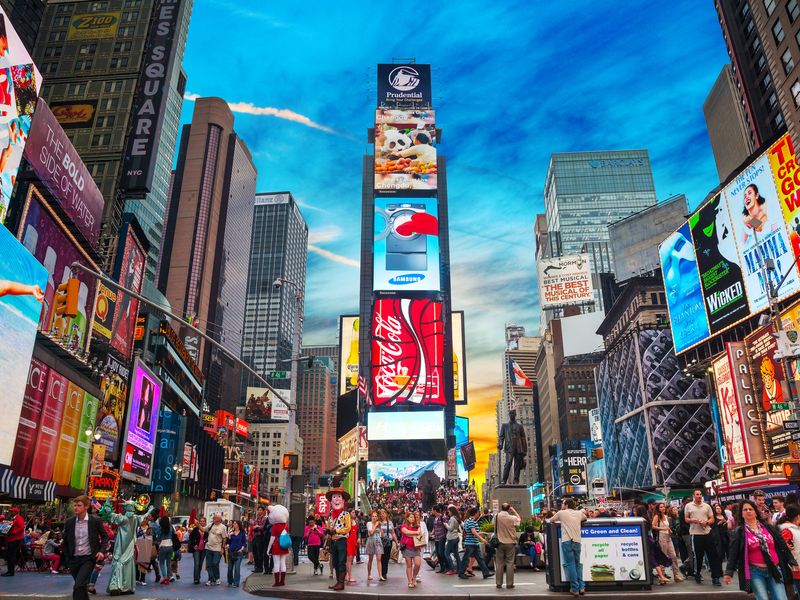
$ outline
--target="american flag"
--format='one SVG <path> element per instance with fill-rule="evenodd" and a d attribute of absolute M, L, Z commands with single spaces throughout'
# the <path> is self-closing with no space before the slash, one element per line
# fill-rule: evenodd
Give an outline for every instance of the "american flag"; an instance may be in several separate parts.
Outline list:
<path fill-rule="evenodd" d="M 365 377 L 359 373 L 358 380 L 358 390 L 359 396 L 365 398 L 367 404 L 370 404 L 368 392 L 367 387 L 367 383 Z"/>

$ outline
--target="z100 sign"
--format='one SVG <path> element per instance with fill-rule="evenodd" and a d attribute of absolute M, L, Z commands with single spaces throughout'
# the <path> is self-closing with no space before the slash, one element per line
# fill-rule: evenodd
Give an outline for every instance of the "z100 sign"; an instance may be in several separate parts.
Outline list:
<path fill-rule="evenodd" d="M 373 401 L 376 406 L 390 406 L 409 403 L 425 406 L 446 404 L 443 382 L 444 326 L 441 303 L 425 299 L 380 299 L 375 302 L 372 326 L 372 359 Z"/>

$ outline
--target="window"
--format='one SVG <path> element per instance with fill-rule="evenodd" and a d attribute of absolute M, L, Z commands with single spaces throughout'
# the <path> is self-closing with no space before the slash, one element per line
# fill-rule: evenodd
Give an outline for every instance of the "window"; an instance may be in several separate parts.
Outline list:
<path fill-rule="evenodd" d="M 766 60 L 764 55 L 760 54 L 758 58 L 756 67 L 756 71 L 759 72 L 763 69 L 766 64 Z"/>
<path fill-rule="evenodd" d="M 91 146 L 106 146 L 110 144 L 111 140 L 111 136 L 110 132 L 105 134 L 95 134 L 92 139 Z"/>
<path fill-rule="evenodd" d="M 770 108 L 774 108 L 777 104 L 777 97 L 775 93 L 776 92 L 772 92 L 769 97 L 768 100 L 768 104 Z"/>
<path fill-rule="evenodd" d="M 96 53 L 97 45 L 95 42 L 90 44 L 82 44 L 79 48 L 78 53 L 82 55 L 92 54 Z"/>
<path fill-rule="evenodd" d="M 103 0 L 101 1 L 96 1 L 91 3 L 90 7 L 90 11 L 95 11 L 106 10 L 108 7 L 108 0 Z"/>
<path fill-rule="evenodd" d="M 108 115 L 98 118 L 96 127 L 100 128 L 109 127 L 113 127 L 115 124 L 115 115 Z"/>
<path fill-rule="evenodd" d="M 772 29 L 773 34 L 776 44 L 780 44 L 783 40 L 785 36 L 783 28 L 780 20 L 777 20 L 773 26 Z"/>
<path fill-rule="evenodd" d="M 76 96 L 81 96 L 85 94 L 86 90 L 86 83 L 71 83 L 73 84 L 68 84 L 67 89 L 67 95 Z"/>
<path fill-rule="evenodd" d="M 120 92 L 123 88 L 123 81 L 107 81 L 104 85 L 104 92 L 107 93 Z"/>
<path fill-rule="evenodd" d="M 94 177 L 102 177 L 105 172 L 106 163 L 102 162 L 97 163 L 92 163 L 88 168 L 90 174 Z"/>
<path fill-rule="evenodd" d="M 119 52 L 130 51 L 132 46 L 132 42 L 128 41 L 124 42 L 116 42 L 114 46 L 114 52 Z"/>
<path fill-rule="evenodd" d="M 44 56 L 47 57 L 58 57 L 62 55 L 63 47 L 59 46 L 50 46 L 45 49 Z"/>
<path fill-rule="evenodd" d="M 771 16 L 773 13 L 776 7 L 776 0 L 763 0 L 764 4 L 766 10 L 768 15 Z"/>
<path fill-rule="evenodd" d="M 116 57 L 111 59 L 110 64 L 110 68 L 115 68 L 126 67 L 128 64 L 128 57 L 120 57 L 118 58 Z"/>
<path fill-rule="evenodd" d="M 75 70 L 77 71 L 86 70 L 90 70 L 93 65 L 93 59 L 90 58 L 86 59 L 82 59 L 76 60 L 75 65 Z"/>
<path fill-rule="evenodd" d="M 794 23 L 796 19 L 800 16 L 800 5 L 797 0 L 790 0 L 787 4 L 787 13 L 791 22 Z"/>
<path fill-rule="evenodd" d="M 53 26 L 58 27 L 65 27 L 69 26 L 70 21 L 70 17 L 68 16 L 64 16 L 60 17 L 56 17 L 53 22 Z"/>
<path fill-rule="evenodd" d="M 776 129 L 779 129 L 783 128 L 784 124 L 784 120 L 783 116 L 781 112 L 778 112 L 774 118 L 774 124 Z"/>
<path fill-rule="evenodd" d="M 56 6 L 56 14 L 58 14 L 69 13 L 73 11 L 74 7 L 72 4 L 61 4 Z"/>
<path fill-rule="evenodd" d="M 48 37 L 48 42 L 60 42 L 66 40 L 66 31 L 59 31 L 57 32 L 51 32 Z"/>
<path fill-rule="evenodd" d="M 55 73 L 58 69 L 58 63 L 48 63 L 44 65 L 43 72 L 46 73 Z"/>
<path fill-rule="evenodd" d="M 122 21 L 125 22 L 132 22 L 138 20 L 139 16 L 139 15 L 138 11 L 132 11 L 128 12 L 123 12 L 122 15 Z"/>
<path fill-rule="evenodd" d="M 761 81 L 760 86 L 762 92 L 766 93 L 766 91 L 772 87 L 772 80 L 770 74 L 766 73 Z"/>
<path fill-rule="evenodd" d="M 135 26 L 123 26 L 118 31 L 118 37 L 133 37 L 135 34 Z"/>
<path fill-rule="evenodd" d="M 133 8 L 140 7 L 141 5 L 141 0 L 125 0 L 124 5 L 125 8 Z"/>
<path fill-rule="evenodd" d="M 742 7 L 741 14 L 742 18 L 746 17 L 750 12 L 750 7 L 748 2 L 745 2 Z"/>
<path fill-rule="evenodd" d="M 760 38 L 757 35 L 753 40 L 751 44 L 750 49 L 751 56 L 755 56 L 761 46 Z M 735 66 L 731 67 L 735 70 Z"/>
<path fill-rule="evenodd" d="M 746 22 L 745 29 L 746 35 L 748 35 L 753 31 L 754 27 L 754 22 L 752 19 L 748 19 L 747 24 Z"/>
<path fill-rule="evenodd" d="M 796 106 L 800 108 L 800 80 L 796 80 L 791 87 L 791 92 Z"/>
<path fill-rule="evenodd" d="M 793 68 L 794 64 L 793 59 L 790 51 L 787 47 L 781 58 L 784 70 L 787 75 Z"/>

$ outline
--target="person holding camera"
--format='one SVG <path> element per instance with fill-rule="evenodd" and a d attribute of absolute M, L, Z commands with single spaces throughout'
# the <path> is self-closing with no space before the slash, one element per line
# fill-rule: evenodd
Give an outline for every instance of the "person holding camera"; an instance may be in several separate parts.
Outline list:
<path fill-rule="evenodd" d="M 494 518 L 494 534 L 497 540 L 496 547 L 495 561 L 496 587 L 502 589 L 504 573 L 506 577 L 506 589 L 514 589 L 514 574 L 516 550 L 516 529 L 521 522 L 521 518 L 516 509 L 507 503 L 502 503 L 500 512 Z"/>

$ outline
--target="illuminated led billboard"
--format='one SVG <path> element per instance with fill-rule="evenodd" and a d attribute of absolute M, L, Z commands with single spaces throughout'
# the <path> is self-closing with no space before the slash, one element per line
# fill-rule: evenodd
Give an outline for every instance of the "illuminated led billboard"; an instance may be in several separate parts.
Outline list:
<path fill-rule="evenodd" d="M 358 387 L 359 362 L 359 316 L 340 316 L 340 333 L 339 337 L 340 343 L 339 354 L 340 358 L 339 373 L 339 395 L 344 394 Z"/>
<path fill-rule="evenodd" d="M 375 198 L 374 237 L 373 289 L 377 291 L 439 291 L 441 286 L 438 208 L 436 198 L 397 199 Z"/>
<path fill-rule="evenodd" d="M 376 406 L 414 405 L 425 406 L 441 406 L 446 404 L 443 382 L 444 327 L 441 302 L 425 299 L 380 298 L 374 302 L 371 337 L 372 343 L 371 353 L 373 388 L 373 401 Z"/>
<path fill-rule="evenodd" d="M 443 411 L 429 412 L 379 412 L 373 411 L 368 413 L 367 430 L 367 441 L 404 440 L 424 440 L 441 439 L 445 437 L 444 415 Z"/>
<path fill-rule="evenodd" d="M 455 404 L 467 404 L 466 369 L 466 351 L 464 329 L 464 311 L 453 311 L 451 314 L 451 330 L 453 359 L 453 399 Z"/>
<path fill-rule="evenodd" d="M 374 160 L 375 164 L 375 177 L 374 186 L 376 191 L 392 191 L 413 190 L 434 191 L 437 187 L 437 163 L 435 117 L 433 110 L 415 111 L 380 109 L 376 112 Z"/>

